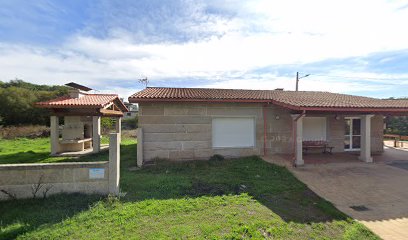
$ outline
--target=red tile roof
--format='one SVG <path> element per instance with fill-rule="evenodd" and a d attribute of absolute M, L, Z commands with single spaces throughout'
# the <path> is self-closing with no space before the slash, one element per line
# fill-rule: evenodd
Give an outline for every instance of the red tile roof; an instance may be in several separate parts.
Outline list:
<path fill-rule="evenodd" d="M 103 108 L 115 101 L 120 101 L 119 107 L 123 108 L 121 109 L 127 112 L 127 109 L 119 98 L 117 94 L 86 94 L 78 98 L 73 98 L 69 96 L 64 96 L 44 102 L 39 102 L 35 104 L 39 107 L 48 108 Z"/>
<path fill-rule="evenodd" d="M 271 102 L 286 107 L 297 110 L 324 110 L 325 108 L 350 110 L 365 109 L 391 109 L 395 110 L 400 109 L 408 112 L 408 100 L 388 100 L 365 97 L 326 92 L 308 91 L 298 91 L 264 90 L 248 90 L 226 89 L 185 88 L 169 88 L 149 87 L 129 97 L 129 102 L 175 101 L 191 101 L 214 102 Z"/>

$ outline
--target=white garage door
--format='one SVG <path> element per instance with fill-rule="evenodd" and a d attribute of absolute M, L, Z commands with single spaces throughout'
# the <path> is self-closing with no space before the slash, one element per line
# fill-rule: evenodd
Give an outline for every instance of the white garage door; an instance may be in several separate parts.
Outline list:
<path fill-rule="evenodd" d="M 239 117 L 231 118 L 226 118 L 213 118 L 212 123 L 212 144 L 214 148 L 231 147 L 255 147 L 255 123 L 254 118 L 244 118 Z"/>
<path fill-rule="evenodd" d="M 326 140 L 326 131 L 327 133 L 326 124 L 326 117 L 305 117 L 303 121 L 303 140 L 316 141 L 322 141 Z"/>

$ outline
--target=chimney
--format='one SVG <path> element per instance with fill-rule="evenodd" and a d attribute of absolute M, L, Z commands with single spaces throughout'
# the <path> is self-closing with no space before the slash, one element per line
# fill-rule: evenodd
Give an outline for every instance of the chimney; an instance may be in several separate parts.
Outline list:
<path fill-rule="evenodd" d="M 65 84 L 65 85 L 70 87 L 69 92 L 68 90 L 70 98 L 79 98 L 85 95 L 87 95 L 87 92 L 91 91 L 92 89 L 88 87 L 72 82 Z"/>
<path fill-rule="evenodd" d="M 73 98 L 79 98 L 87 94 L 82 91 L 81 90 L 72 88 L 71 90 L 70 88 L 68 92 L 70 97 Z"/>

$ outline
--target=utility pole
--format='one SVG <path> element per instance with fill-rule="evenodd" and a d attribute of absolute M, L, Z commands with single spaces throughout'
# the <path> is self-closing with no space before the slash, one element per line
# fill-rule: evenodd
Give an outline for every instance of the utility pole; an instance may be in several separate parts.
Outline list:
<path fill-rule="evenodd" d="M 296 72 L 296 91 L 298 91 L 299 79 L 304 78 L 310 76 L 310 74 L 302 75 L 304 76 L 299 77 L 299 72 Z"/>
<path fill-rule="evenodd" d="M 298 91 L 299 77 L 299 72 L 296 72 L 296 91 Z"/>

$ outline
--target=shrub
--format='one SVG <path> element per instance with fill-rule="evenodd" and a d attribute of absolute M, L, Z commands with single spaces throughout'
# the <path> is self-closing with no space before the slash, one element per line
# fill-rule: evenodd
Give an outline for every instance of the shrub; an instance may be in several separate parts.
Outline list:
<path fill-rule="evenodd" d="M 136 116 L 137 117 L 127 119 L 123 119 L 122 122 L 122 128 L 125 129 L 136 129 L 138 126 L 138 117 Z"/>
<path fill-rule="evenodd" d="M 224 156 L 223 156 L 219 154 L 216 154 L 212 156 L 208 159 L 211 161 L 221 161 L 225 159 Z"/>
<path fill-rule="evenodd" d="M 113 130 L 115 122 L 112 118 L 108 117 L 102 117 L 101 120 L 101 128 L 102 134 L 107 134 Z"/>
<path fill-rule="evenodd" d="M 25 126 L 13 126 L 1 127 L 0 130 L 0 137 L 4 139 L 27 138 L 31 138 L 46 137 L 50 136 L 50 130 L 49 128 L 45 126 L 33 125 L 27 125 Z"/>

